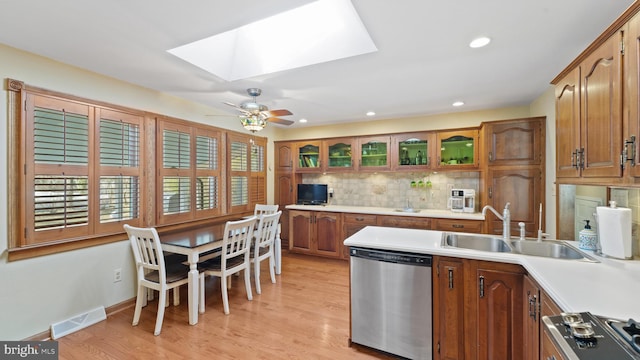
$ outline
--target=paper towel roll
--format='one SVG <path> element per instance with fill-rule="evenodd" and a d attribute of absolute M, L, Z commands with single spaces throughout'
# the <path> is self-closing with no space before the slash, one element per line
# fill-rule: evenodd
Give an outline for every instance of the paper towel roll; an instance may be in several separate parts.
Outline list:
<path fill-rule="evenodd" d="M 631 209 L 627 208 L 608 207 L 598 206 L 596 208 L 598 227 L 598 234 L 601 250 L 604 255 L 616 258 L 625 259 L 632 257 L 632 240 L 631 235 L 632 213 Z"/>

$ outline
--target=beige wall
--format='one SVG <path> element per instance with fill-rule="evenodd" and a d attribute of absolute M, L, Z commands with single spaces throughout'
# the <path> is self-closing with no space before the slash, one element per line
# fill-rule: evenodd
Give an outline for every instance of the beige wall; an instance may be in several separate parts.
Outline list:
<path fill-rule="evenodd" d="M 109 307 L 134 297 L 135 282 L 131 252 L 128 243 L 124 241 L 102 246 L 14 262 L 7 262 L 7 206 L 0 206 L 0 227 L 3 238 L 0 242 L 0 317 L 0 340 L 20 340 L 47 330 L 51 323 L 61 321 L 99 306 Z M 208 117 L 204 115 L 218 113 L 214 109 L 103 76 L 0 45 L 0 77 L 20 80 L 30 85 L 79 96 L 198 122 L 232 130 L 243 131 L 237 121 L 232 121 L 225 117 Z M 479 122 L 541 115 L 553 106 L 553 99 L 543 95 L 533 106 L 468 113 L 446 114 L 387 121 L 374 121 L 345 125 L 285 130 L 274 127 L 268 127 L 258 135 L 270 138 L 268 148 L 268 188 L 273 188 L 273 139 L 279 140 L 336 136 L 437 129 L 453 127 L 477 126 Z M 0 101 L 0 120 L 7 130 L 6 113 L 6 101 Z M 7 150 L 4 146 L 0 151 L 0 168 L 7 169 Z M 123 281 L 116 283 L 112 282 L 113 272 L 115 268 L 122 268 Z M 7 189 L 6 171 L 0 175 L 0 188 Z M 6 191 L 0 191 L 0 203 L 7 204 Z M 7 92 L 3 82 L 2 94 L 7 100 Z M 548 140 L 547 149 L 554 146 Z M 274 201 L 270 194 L 269 202 Z"/>

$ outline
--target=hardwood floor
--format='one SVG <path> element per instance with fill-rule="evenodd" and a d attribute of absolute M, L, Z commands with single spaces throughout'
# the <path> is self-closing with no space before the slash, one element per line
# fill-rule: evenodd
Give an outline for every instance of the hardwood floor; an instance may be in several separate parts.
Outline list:
<path fill-rule="evenodd" d="M 276 284 L 270 283 L 268 271 L 264 261 L 261 273 L 262 295 L 257 295 L 253 286 L 253 300 L 248 302 L 242 278 L 234 278 L 232 288 L 229 292 L 230 315 L 223 314 L 219 280 L 215 278 L 208 278 L 206 293 L 206 312 L 200 315 L 198 325 L 192 326 L 188 325 L 186 286 L 182 287 L 181 304 L 176 307 L 172 305 L 166 309 L 162 330 L 159 336 L 153 336 L 157 304 L 155 300 L 143 309 L 139 325 L 134 328 L 131 324 L 134 310 L 133 306 L 111 315 L 104 321 L 59 339 L 59 360 L 82 359 L 314 359 L 392 359 L 390 356 L 357 346 L 348 347 L 349 329 L 349 269 L 346 261 L 285 253 L 282 258 L 282 275 L 276 275 Z"/>

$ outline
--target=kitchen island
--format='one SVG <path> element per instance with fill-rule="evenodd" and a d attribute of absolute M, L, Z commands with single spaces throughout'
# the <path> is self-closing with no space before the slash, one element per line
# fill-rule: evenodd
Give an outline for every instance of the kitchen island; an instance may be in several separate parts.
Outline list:
<path fill-rule="evenodd" d="M 590 312 L 600 316 L 624 320 L 640 317 L 637 300 L 640 295 L 640 261 L 610 259 L 585 251 L 594 261 L 540 257 L 508 252 L 481 251 L 442 245 L 443 231 L 403 229 L 374 226 L 368 226 L 344 240 L 344 246 L 429 255 L 433 257 L 433 277 L 419 281 L 433 281 L 433 296 L 422 303 L 433 309 L 433 359 L 451 359 L 458 358 L 475 359 L 488 358 L 539 359 L 540 351 L 548 355 L 542 336 L 540 317 L 563 312 Z M 357 299 L 351 306 L 359 306 Z"/>
<path fill-rule="evenodd" d="M 442 247 L 441 242 L 443 232 L 437 231 L 393 228 L 370 226 L 358 232 L 344 241 L 344 245 L 378 249 L 408 252 L 521 265 L 563 310 L 569 312 L 589 311 L 595 314 L 620 319 L 635 318 L 640 320 L 640 308 L 638 301 L 640 297 L 640 260 L 617 260 L 603 257 L 589 251 L 583 251 L 599 260 L 597 263 L 580 261 L 548 258 L 508 253 L 479 251 L 460 248 Z"/>

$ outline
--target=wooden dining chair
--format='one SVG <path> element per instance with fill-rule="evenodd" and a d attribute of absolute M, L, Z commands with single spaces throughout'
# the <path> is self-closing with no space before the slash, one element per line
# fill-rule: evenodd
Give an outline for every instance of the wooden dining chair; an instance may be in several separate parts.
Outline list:
<path fill-rule="evenodd" d="M 278 212 L 279 205 L 256 204 L 254 210 L 254 216 L 258 216 L 265 214 L 272 214 Z M 278 223 L 274 252 L 280 254 L 281 252 L 281 241 L 280 237 L 281 231 L 281 225 L 282 224 Z M 275 271 L 279 274 L 280 273 L 281 265 L 280 261 L 276 261 L 277 270 Z M 258 236 L 257 232 L 254 237 Z"/>
<path fill-rule="evenodd" d="M 200 278 L 200 313 L 204 312 L 204 281 L 206 276 L 215 276 L 220 278 L 222 296 L 224 313 L 229 315 L 228 292 L 227 280 L 229 276 L 244 270 L 244 274 L 245 286 L 248 300 L 252 300 L 252 295 L 250 279 L 251 264 L 249 250 L 257 220 L 256 216 L 237 221 L 229 221 L 225 224 L 225 228 L 221 248 L 221 255 L 215 258 L 206 261 L 199 264 L 198 267 L 203 275 Z"/>
<path fill-rule="evenodd" d="M 276 205 L 260 204 L 256 204 L 254 208 L 254 216 L 258 216 L 266 214 L 272 214 L 277 212 L 278 210 L 279 205 L 275 204 Z"/>
<path fill-rule="evenodd" d="M 168 303 L 167 299 L 169 290 L 173 289 L 174 305 L 179 305 L 179 286 L 188 283 L 188 275 L 189 267 L 179 262 L 166 264 L 159 237 L 155 228 L 142 228 L 134 227 L 125 224 L 124 228 L 128 235 L 132 249 L 136 266 L 137 282 L 137 297 L 132 325 L 136 326 L 139 321 L 143 305 L 146 305 L 147 295 L 147 289 L 158 290 L 158 307 L 154 335 L 160 335 L 165 308 Z"/>
<path fill-rule="evenodd" d="M 278 235 L 278 229 L 279 221 L 282 211 L 278 211 L 277 213 L 262 215 L 259 220 L 256 230 L 256 234 L 254 238 L 254 243 L 251 249 L 250 254 L 251 261 L 254 267 L 254 277 L 257 294 L 261 294 L 260 277 L 260 264 L 263 260 L 268 259 L 271 282 L 275 284 L 275 265 L 274 248 L 276 236 Z"/>

